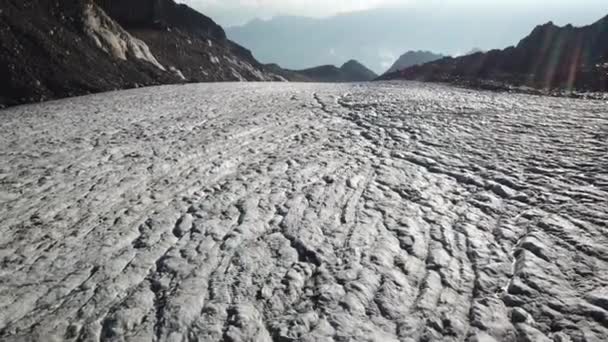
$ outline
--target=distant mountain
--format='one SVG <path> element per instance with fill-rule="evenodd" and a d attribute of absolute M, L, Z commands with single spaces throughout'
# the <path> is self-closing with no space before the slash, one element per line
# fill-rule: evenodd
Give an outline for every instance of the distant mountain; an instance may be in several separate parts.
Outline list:
<path fill-rule="evenodd" d="M 274 63 L 266 64 L 265 67 L 266 70 L 282 77 L 291 82 L 314 82 L 314 80 L 310 78 L 296 70 L 285 69 Z"/>
<path fill-rule="evenodd" d="M 282 79 L 264 70 L 261 64 L 255 60 L 249 51 L 228 40 L 223 29 L 209 18 L 183 5 L 178 5 L 172 0 L 68 0 L 64 1 L 42 0 L 3 0 L 0 11 L 0 107 L 4 106 L 103 91 L 158 84 L 209 81 L 250 80 L 269 80 Z"/>
<path fill-rule="evenodd" d="M 410 67 L 416 65 L 424 64 L 425 63 L 430 62 L 446 57 L 440 54 L 436 54 L 428 51 L 409 51 L 404 54 L 400 56 L 398 60 L 385 72 L 390 73 Z"/>
<path fill-rule="evenodd" d="M 411 50 L 425 50 L 451 54 L 455 54 L 477 47 L 484 50 L 516 44 L 524 36 L 539 22 L 548 21 L 586 23 L 594 19 L 594 9 L 606 6 L 601 4 L 602 0 L 589 0 L 593 5 L 585 2 L 585 6 L 565 0 L 549 7 L 540 2 L 530 1 L 521 6 L 514 6 L 508 2 L 477 2 L 473 7 L 466 5 L 472 1 L 392 1 L 401 4 L 392 8 L 382 8 L 345 13 L 325 18 L 313 18 L 297 16 L 279 16 L 263 20 L 253 20 L 245 24 L 226 28 L 228 38 L 252 50 L 255 58 L 264 63 L 275 63 L 291 70 L 303 69 L 313 65 L 339 65 L 349 59 L 355 59 L 379 74 L 384 73 L 407 48 Z M 410 7 L 405 3 L 417 3 Z"/>
<path fill-rule="evenodd" d="M 344 79 L 347 81 L 370 81 L 378 77 L 378 75 L 372 71 L 362 64 L 355 60 L 350 60 L 341 66 L 340 70 L 344 75 Z"/>
<path fill-rule="evenodd" d="M 414 66 L 404 70 L 383 76 L 382 79 L 407 79 L 429 81 L 453 82 L 475 84 L 481 81 L 490 81 L 514 85 L 548 89 L 561 88 L 600 91 L 608 91 L 608 16 L 591 25 L 580 27 L 569 25 L 562 27 L 556 26 L 551 22 L 538 26 L 516 46 L 501 50 L 496 50 L 455 58 L 446 58 L 420 66 Z"/>
<path fill-rule="evenodd" d="M 300 70 L 294 70 L 284 69 L 275 64 L 266 65 L 266 68 L 270 71 L 281 76 L 290 81 L 301 82 L 365 82 L 373 80 L 379 76 L 357 61 L 351 60 L 344 64 L 339 68 L 333 65 L 326 65 Z"/>

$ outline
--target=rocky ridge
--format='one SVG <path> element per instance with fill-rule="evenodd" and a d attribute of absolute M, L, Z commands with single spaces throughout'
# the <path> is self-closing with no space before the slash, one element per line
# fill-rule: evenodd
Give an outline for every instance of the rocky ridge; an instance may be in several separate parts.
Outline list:
<path fill-rule="evenodd" d="M 350 60 L 339 67 L 332 65 L 326 65 L 300 70 L 294 70 L 284 69 L 275 64 L 268 64 L 267 68 L 271 71 L 285 78 L 290 81 L 309 82 L 329 82 L 333 83 L 354 82 L 365 82 L 374 80 L 378 75 L 356 60 Z"/>
<path fill-rule="evenodd" d="M 524 86 L 543 89 L 575 89 L 581 91 L 608 91 L 608 73 L 606 67 L 608 60 L 608 15 L 591 25 L 580 27 L 569 25 L 560 28 L 551 22 L 536 27 L 527 37 L 521 40 L 517 46 L 454 58 L 449 57 L 382 76 L 381 80 L 401 79 L 457 83 L 476 86 L 493 82 L 501 85 Z"/>

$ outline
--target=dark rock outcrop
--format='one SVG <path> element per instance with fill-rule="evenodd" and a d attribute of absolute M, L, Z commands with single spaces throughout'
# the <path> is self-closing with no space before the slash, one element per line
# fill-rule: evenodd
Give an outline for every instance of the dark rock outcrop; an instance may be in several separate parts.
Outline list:
<path fill-rule="evenodd" d="M 583 27 L 574 27 L 570 25 L 559 27 L 550 22 L 535 28 L 530 35 L 523 39 L 517 46 L 455 58 L 446 58 L 419 66 L 415 66 L 401 71 L 382 76 L 381 79 L 402 79 L 459 83 L 475 85 L 490 81 L 495 83 L 546 89 L 575 89 L 583 91 L 608 91 L 608 16 L 593 24 Z"/>
<path fill-rule="evenodd" d="M 0 6 L 0 101 L 0 107 L 18 104 L 104 91 L 151 85 L 184 82 L 250 80 L 275 80 L 281 78 L 266 72 L 247 50 L 228 40 L 222 28 L 207 17 L 183 5 L 179 5 L 171 0 L 136 1 L 100 0 L 3 0 Z"/>
<path fill-rule="evenodd" d="M 377 76 L 375 73 L 360 63 L 354 60 L 350 60 L 344 64 L 339 68 L 333 65 L 326 65 L 300 70 L 293 70 L 283 69 L 275 64 L 271 64 L 267 65 L 267 68 L 274 73 L 278 74 L 290 81 L 303 82 L 334 82 L 338 83 L 343 82 L 365 82 L 374 80 Z"/>
<path fill-rule="evenodd" d="M 408 51 L 399 57 L 399 58 L 386 72 L 386 74 L 405 69 L 415 65 L 423 64 L 437 60 L 445 57 L 445 56 L 428 51 Z"/>

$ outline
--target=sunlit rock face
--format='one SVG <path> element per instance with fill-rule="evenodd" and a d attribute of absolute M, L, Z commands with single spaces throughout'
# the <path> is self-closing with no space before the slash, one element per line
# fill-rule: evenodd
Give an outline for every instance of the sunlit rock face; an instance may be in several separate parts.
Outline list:
<path fill-rule="evenodd" d="M 135 58 L 150 63 L 163 71 L 167 71 L 156 59 L 148 47 L 144 42 L 133 37 L 119 25 L 115 22 L 102 10 L 98 7 L 92 4 L 88 4 L 83 10 L 84 24 L 84 29 L 89 38 L 93 40 L 98 48 L 100 48 L 115 58 L 126 61 L 130 58 Z"/>
<path fill-rule="evenodd" d="M 0 341 L 560 341 L 608 341 L 608 175 L 606 102 L 484 92 L 419 83 L 343 85 L 257 83 L 253 84 L 204 84 L 156 87 L 95 95 L 11 108 L 0 112 Z"/>

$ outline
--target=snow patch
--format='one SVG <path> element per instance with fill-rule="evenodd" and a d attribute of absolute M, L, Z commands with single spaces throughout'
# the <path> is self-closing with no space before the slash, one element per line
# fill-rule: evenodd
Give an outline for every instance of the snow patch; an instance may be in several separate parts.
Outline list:
<path fill-rule="evenodd" d="M 211 55 L 209 56 L 211 63 L 215 64 L 219 64 L 220 62 L 219 58 L 213 55 Z"/>
<path fill-rule="evenodd" d="M 232 67 L 230 68 L 233 76 L 240 82 L 246 82 L 247 80 L 246 78 L 242 76 L 239 72 Z"/>
<path fill-rule="evenodd" d="M 248 63 L 238 59 L 233 56 L 222 56 L 229 64 L 232 64 L 231 69 L 234 75 L 235 72 L 240 75 L 237 78 L 244 80 L 246 78 L 241 75 L 242 71 L 249 75 L 254 76 L 250 79 L 254 79 L 259 81 L 272 80 L 272 77 L 269 77 L 263 73 L 260 69 L 256 68 Z M 241 73 L 237 72 L 237 68 Z"/>
<path fill-rule="evenodd" d="M 230 63 L 237 66 L 239 65 L 239 61 L 231 56 L 224 56 L 224 59 Z"/>
<path fill-rule="evenodd" d="M 84 17 L 85 31 L 90 38 L 94 41 L 97 46 L 111 55 L 122 60 L 127 60 L 130 55 L 138 59 L 146 61 L 154 65 L 158 68 L 164 71 L 166 70 L 156 59 L 146 44 L 142 41 L 132 36 L 109 17 L 97 5 L 89 4 L 85 8 L 83 14 Z"/>
<path fill-rule="evenodd" d="M 180 70 L 173 66 L 172 66 L 169 68 L 171 72 L 172 72 L 176 75 L 181 79 L 185 81 L 187 80 L 186 78 Z"/>
<path fill-rule="evenodd" d="M 244 68 L 251 74 L 259 80 L 266 80 L 267 78 L 260 70 L 252 66 L 251 64 L 247 63 L 241 63 L 242 67 Z"/>

